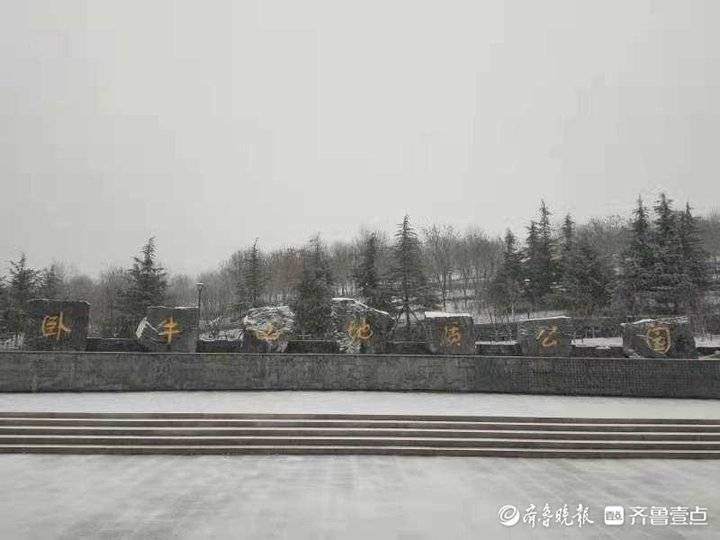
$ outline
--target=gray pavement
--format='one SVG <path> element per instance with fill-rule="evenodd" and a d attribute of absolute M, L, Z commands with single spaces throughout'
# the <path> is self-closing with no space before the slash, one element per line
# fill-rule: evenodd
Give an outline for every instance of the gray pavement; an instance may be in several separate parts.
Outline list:
<path fill-rule="evenodd" d="M 0 455 L 0 538 L 131 538 L 154 539 L 177 538 L 363 539 L 568 538 L 720 538 L 720 460 L 574 460 L 368 456 L 99 456 Z M 571 416 L 720 418 L 720 401 L 512 395 L 363 392 L 154 392 L 146 393 L 0 394 L 0 411 L 191 412 L 315 412 Z M 629 525 L 614 527 L 603 524 L 603 508 L 610 505 L 672 507 L 707 507 L 709 526 Z M 566 503 L 572 512 L 579 503 L 589 507 L 592 523 L 580 529 L 551 522 L 548 528 L 521 523 L 509 528 L 499 524 L 498 508 L 509 503 L 523 510 L 532 503 L 541 509 L 547 503 L 554 511 Z"/>
<path fill-rule="evenodd" d="M 720 400 L 666 399 L 499 394 L 478 394 L 399 392 L 320 392 L 275 391 L 229 392 L 167 392 L 31 393 L 0 394 L 0 411 L 145 412 L 225 412 L 276 413 L 349 413 L 507 415 L 666 418 L 720 418 Z"/>
<path fill-rule="evenodd" d="M 0 455 L 0 538 L 63 539 L 110 538 L 165 539 L 175 538 L 346 539 L 679 538 L 716 538 L 720 536 L 720 461 L 597 460 L 541 460 L 482 458 L 316 457 L 48 456 Z M 709 526 L 604 525 L 602 512 L 605 505 L 642 506 L 707 506 Z M 530 527 L 521 522 L 509 529 L 498 523 L 498 508 L 509 503 L 524 509 L 532 503 L 541 508 L 547 503 L 552 507 L 586 505 L 594 522 L 582 528 L 551 523 L 547 529 Z"/>

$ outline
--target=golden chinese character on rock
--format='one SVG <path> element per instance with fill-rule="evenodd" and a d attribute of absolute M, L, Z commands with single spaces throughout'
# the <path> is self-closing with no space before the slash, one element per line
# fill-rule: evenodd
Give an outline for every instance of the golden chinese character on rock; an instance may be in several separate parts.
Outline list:
<path fill-rule="evenodd" d="M 67 334 L 71 332 L 71 329 L 64 324 L 64 313 L 62 311 L 57 315 L 49 315 L 44 317 L 41 326 L 41 332 L 44 337 L 49 337 L 54 338 L 59 341 L 63 335 L 63 333 Z"/>
<path fill-rule="evenodd" d="M 671 335 L 670 328 L 666 325 L 653 325 L 648 328 L 645 337 L 645 341 L 650 349 L 657 353 L 665 354 L 671 349 Z"/>
<path fill-rule="evenodd" d="M 557 332 L 558 334 L 558 327 L 554 324 L 550 329 L 546 328 L 541 330 L 537 337 L 537 341 L 541 341 L 541 346 L 544 348 L 554 347 L 558 345 Z"/>
<path fill-rule="evenodd" d="M 443 338 L 445 342 L 452 346 L 456 347 L 460 347 L 462 339 L 462 334 L 457 324 L 448 324 L 444 326 L 443 333 Z"/>
<path fill-rule="evenodd" d="M 171 317 L 170 318 L 162 322 L 160 326 L 162 330 L 158 335 L 165 337 L 167 344 L 171 344 L 174 336 L 180 334 L 179 324 Z"/>
<path fill-rule="evenodd" d="M 281 332 L 277 329 L 270 323 L 267 323 L 264 328 L 265 329 L 260 329 L 255 332 L 256 337 L 258 340 L 267 342 L 276 341 L 280 336 Z"/>
<path fill-rule="evenodd" d="M 370 325 L 365 318 L 360 321 L 354 320 L 349 323 L 348 329 L 348 333 L 352 340 L 353 341 L 366 341 L 370 339 L 373 335 L 373 331 Z"/>

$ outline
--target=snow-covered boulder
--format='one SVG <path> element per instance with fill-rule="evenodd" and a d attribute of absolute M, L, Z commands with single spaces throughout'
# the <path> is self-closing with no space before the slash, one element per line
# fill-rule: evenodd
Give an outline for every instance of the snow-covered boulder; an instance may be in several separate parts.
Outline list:
<path fill-rule="evenodd" d="M 241 341 L 243 332 L 242 325 L 242 318 L 234 315 L 229 316 L 221 316 L 211 320 L 201 321 L 200 334 L 200 339 L 211 341 L 215 340 L 234 341 Z"/>
<path fill-rule="evenodd" d="M 242 321 L 243 331 L 243 352 L 285 352 L 289 341 L 294 337 L 295 325 L 295 313 L 287 306 L 269 306 L 250 309 Z"/>
<path fill-rule="evenodd" d="M 451 313 L 435 311 L 429 311 L 424 313 L 423 325 L 428 347 L 433 354 L 459 354 L 470 355 L 475 354 L 475 343 L 474 324 L 472 315 L 465 313 Z"/>
<path fill-rule="evenodd" d="M 331 316 L 333 335 L 342 353 L 384 353 L 386 349 L 388 338 L 394 324 L 392 317 L 386 312 L 368 306 L 352 298 L 332 298 Z"/>
<path fill-rule="evenodd" d="M 566 316 L 532 319 L 518 322 L 518 342 L 523 356 L 569 357 L 572 352 L 572 342 L 574 330 L 572 319 Z"/>
<path fill-rule="evenodd" d="M 625 354 L 631 357 L 660 358 L 698 358 L 695 340 L 687 317 L 672 317 L 659 319 L 646 319 L 623 324 L 622 329 L 623 347 Z"/>

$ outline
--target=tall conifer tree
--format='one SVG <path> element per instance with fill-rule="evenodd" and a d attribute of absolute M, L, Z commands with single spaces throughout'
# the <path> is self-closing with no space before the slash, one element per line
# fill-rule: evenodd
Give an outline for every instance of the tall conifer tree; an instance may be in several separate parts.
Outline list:
<path fill-rule="evenodd" d="M 647 309 L 651 287 L 653 283 L 653 274 L 655 263 L 655 254 L 651 226 L 647 210 L 639 196 L 630 227 L 630 237 L 628 245 L 622 257 L 622 276 L 620 286 L 620 295 L 627 310 L 632 315 L 637 316 Z"/>
<path fill-rule="evenodd" d="M 411 225 L 409 216 L 405 215 L 395 235 L 395 244 L 393 249 L 395 264 L 393 271 L 393 281 L 396 288 L 396 292 L 400 300 L 400 315 L 404 314 L 408 330 L 411 324 L 411 317 L 415 309 L 432 309 L 437 307 L 437 298 L 428 284 L 423 270 L 421 246 L 417 234 Z"/>
<path fill-rule="evenodd" d="M 163 304 L 167 287 L 167 276 L 165 271 L 157 262 L 155 240 L 151 237 L 142 248 L 140 257 L 133 257 L 133 266 L 127 271 L 128 283 L 127 287 L 122 294 L 122 333 L 128 336 L 133 334 L 138 323 L 145 316 L 148 307 Z"/>
<path fill-rule="evenodd" d="M 331 314 L 333 291 L 333 280 L 330 270 L 325 247 L 317 235 L 311 239 L 309 244 L 301 254 L 302 270 L 300 280 L 296 288 L 296 297 L 292 306 L 296 316 L 296 322 L 302 334 L 308 334 L 316 338 L 324 338 L 329 334 L 331 327 Z"/>
<path fill-rule="evenodd" d="M 28 265 L 26 256 L 23 252 L 17 261 L 10 261 L 10 273 L 9 282 L 7 290 L 8 294 L 8 307 L 5 315 L 7 331 L 15 335 L 19 335 L 24 332 L 24 327 L 27 314 L 26 309 L 26 305 L 29 300 L 36 296 L 39 279 L 39 273 Z"/>

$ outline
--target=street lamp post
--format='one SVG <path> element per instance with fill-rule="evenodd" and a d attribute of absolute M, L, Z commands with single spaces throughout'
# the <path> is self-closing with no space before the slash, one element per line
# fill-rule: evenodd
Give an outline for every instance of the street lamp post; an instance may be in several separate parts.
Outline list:
<path fill-rule="evenodd" d="M 199 283 L 196 283 L 197 291 L 197 297 L 198 319 L 198 324 L 200 323 L 201 305 L 201 299 L 202 291 L 205 285 L 201 282 L 197 282 Z"/>

